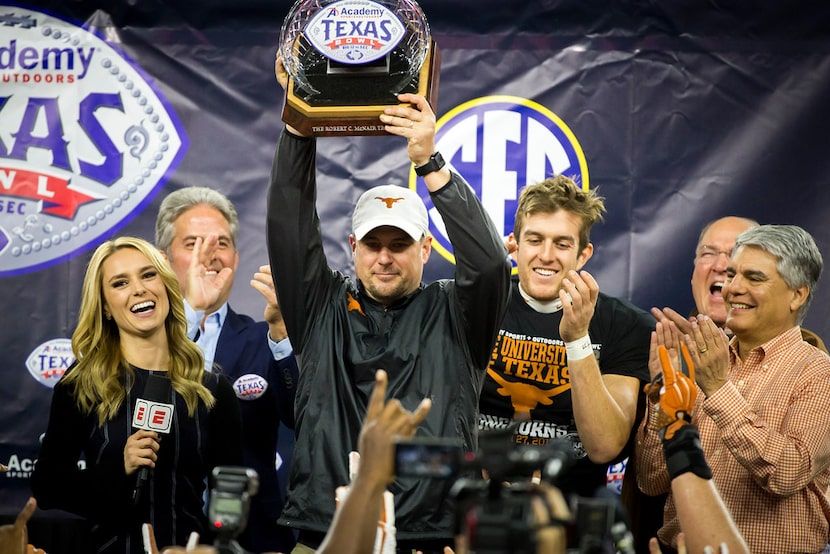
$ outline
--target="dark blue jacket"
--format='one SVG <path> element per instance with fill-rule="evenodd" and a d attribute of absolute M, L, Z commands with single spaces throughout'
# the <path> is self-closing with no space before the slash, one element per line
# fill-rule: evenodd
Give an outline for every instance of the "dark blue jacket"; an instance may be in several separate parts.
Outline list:
<path fill-rule="evenodd" d="M 215 371 L 226 375 L 233 384 L 239 402 L 243 425 L 244 464 L 258 471 L 260 481 L 259 492 L 253 499 L 247 530 L 239 541 L 246 549 L 255 552 L 289 552 L 293 546 L 294 538 L 290 531 L 275 524 L 285 502 L 275 466 L 275 454 L 278 450 L 287 471 L 293 454 L 294 396 L 298 378 L 297 364 L 293 355 L 280 361 L 275 361 L 267 342 L 268 325 L 264 321 L 256 322 L 249 316 L 237 313 L 228 306 L 228 312 L 219 337 L 214 358 Z M 280 435 L 280 422 L 284 431 Z"/>

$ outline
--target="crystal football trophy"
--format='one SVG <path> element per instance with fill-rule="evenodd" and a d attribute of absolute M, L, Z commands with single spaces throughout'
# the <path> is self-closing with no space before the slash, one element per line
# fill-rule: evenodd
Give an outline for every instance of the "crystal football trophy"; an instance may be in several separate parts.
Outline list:
<path fill-rule="evenodd" d="M 413 0 L 297 0 L 285 18 L 281 31 L 279 48 L 289 79 L 282 119 L 306 135 L 321 136 L 380 135 L 387 134 L 379 118 L 385 107 L 400 104 L 396 96 L 401 93 L 421 94 L 434 106 L 438 84 L 440 54 L 430 34 L 428 23 L 419 5 Z"/>

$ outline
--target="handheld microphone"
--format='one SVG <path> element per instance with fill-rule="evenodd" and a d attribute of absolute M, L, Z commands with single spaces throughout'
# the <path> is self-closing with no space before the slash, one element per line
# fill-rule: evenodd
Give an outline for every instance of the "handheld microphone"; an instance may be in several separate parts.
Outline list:
<path fill-rule="evenodd" d="M 148 430 L 167 435 L 171 429 L 174 405 L 169 403 L 171 392 L 171 380 L 164 375 L 156 372 L 150 372 L 142 397 L 136 399 L 135 407 L 133 413 L 132 426 L 138 430 Z M 142 491 L 151 474 L 152 469 L 145 466 L 139 469 L 133 494 L 134 504 L 138 504 Z"/>

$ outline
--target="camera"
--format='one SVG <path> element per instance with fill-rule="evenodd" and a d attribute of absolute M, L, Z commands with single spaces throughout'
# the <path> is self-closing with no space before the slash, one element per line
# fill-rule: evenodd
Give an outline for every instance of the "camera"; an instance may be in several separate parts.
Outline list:
<path fill-rule="evenodd" d="M 567 479 L 568 469 L 576 462 L 572 445 L 568 439 L 553 440 L 544 446 L 517 445 L 512 441 L 515 424 L 502 429 L 484 431 L 479 434 L 478 453 L 464 453 L 461 443 L 455 440 L 418 437 L 397 442 L 395 452 L 396 476 L 453 480 L 451 494 L 456 506 L 456 535 L 466 536 L 470 554 L 537 554 L 537 526 L 531 504 L 533 497 L 545 493 L 529 479 L 534 473 L 540 475 L 542 482 L 555 486 L 560 479 Z M 633 554 L 633 543 L 618 499 L 614 493 L 603 488 L 594 498 L 573 497 L 569 502 L 571 517 L 564 525 L 568 540 L 568 554 Z"/>
<path fill-rule="evenodd" d="M 571 501 L 571 511 L 574 515 L 573 534 L 575 541 L 575 549 L 568 551 L 583 554 L 603 553 L 634 554 L 633 537 L 629 531 L 625 516 L 616 494 L 606 488 L 601 488 L 594 497 L 588 498 L 576 496 Z"/>
<path fill-rule="evenodd" d="M 402 477 L 448 479 L 457 477 L 463 462 L 463 446 L 460 440 L 422 437 L 413 437 L 406 440 L 400 440 L 395 442 L 395 476 Z"/>
<path fill-rule="evenodd" d="M 453 485 L 451 493 L 456 503 L 456 534 L 466 536 L 470 554 L 537 554 L 537 526 L 531 504 L 534 495 L 544 494 L 530 481 L 534 472 L 538 472 L 545 483 L 553 484 L 573 464 L 574 456 L 570 442 L 553 440 L 542 446 L 516 445 L 512 440 L 515 425 L 504 429 L 480 432 L 478 453 L 467 461 L 468 476 L 459 478 Z M 484 472 L 487 476 L 486 480 L 481 476 Z"/>
<path fill-rule="evenodd" d="M 219 554 L 249 554 L 234 539 L 245 529 L 250 508 L 251 498 L 258 492 L 259 484 L 259 478 L 257 472 L 251 468 L 236 466 L 216 466 L 212 472 L 208 512 L 208 517 L 216 536 L 213 546 L 218 550 Z"/>

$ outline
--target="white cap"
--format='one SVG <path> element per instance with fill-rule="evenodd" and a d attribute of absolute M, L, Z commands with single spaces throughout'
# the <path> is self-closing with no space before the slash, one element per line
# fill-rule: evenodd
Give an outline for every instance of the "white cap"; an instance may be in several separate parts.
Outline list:
<path fill-rule="evenodd" d="M 396 185 L 389 184 L 375 187 L 363 193 L 359 199 L 353 213 L 352 231 L 356 239 L 360 240 L 370 231 L 381 226 L 391 226 L 396 227 L 404 231 L 416 241 L 425 236 L 428 230 L 428 216 L 424 203 L 416 192 L 410 189 Z"/>

